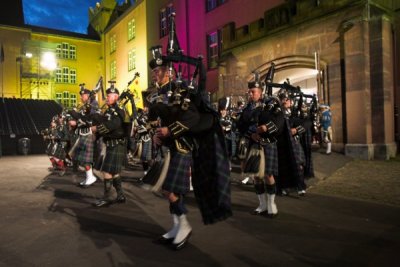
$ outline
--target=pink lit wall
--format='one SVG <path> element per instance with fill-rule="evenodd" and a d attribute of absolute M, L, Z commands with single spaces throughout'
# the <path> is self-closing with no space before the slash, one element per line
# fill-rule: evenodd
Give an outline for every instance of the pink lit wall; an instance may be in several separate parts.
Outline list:
<path fill-rule="evenodd" d="M 195 57 L 198 55 L 203 55 L 205 64 L 207 64 L 207 34 L 222 28 L 226 23 L 235 22 L 236 27 L 240 27 L 244 25 L 264 17 L 265 11 L 284 3 L 286 0 L 228 0 L 220 6 L 206 13 L 206 0 L 173 0 L 172 2 L 176 12 L 176 25 L 178 38 L 181 46 L 185 54 Z M 207 71 L 207 90 L 214 93 L 218 88 L 218 69 L 212 69 Z M 167 37 L 165 37 L 160 40 L 165 52 L 167 45 Z M 194 70 L 190 69 L 190 75 Z"/>

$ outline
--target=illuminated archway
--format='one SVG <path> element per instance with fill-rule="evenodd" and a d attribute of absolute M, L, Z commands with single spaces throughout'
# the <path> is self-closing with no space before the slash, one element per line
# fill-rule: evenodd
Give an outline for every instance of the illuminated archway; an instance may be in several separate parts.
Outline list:
<path fill-rule="evenodd" d="M 292 55 L 272 60 L 263 64 L 253 71 L 260 72 L 260 76 L 264 79 L 270 67 L 272 62 L 275 64 L 275 73 L 273 83 L 283 83 L 288 79 L 291 85 L 300 87 L 305 94 L 316 94 L 320 103 L 324 102 L 329 104 L 329 93 L 327 79 L 327 64 L 324 60 L 320 59 L 316 56 Z M 250 74 L 247 78 L 248 82 L 254 77 Z M 318 77 L 318 68 L 320 72 Z"/>

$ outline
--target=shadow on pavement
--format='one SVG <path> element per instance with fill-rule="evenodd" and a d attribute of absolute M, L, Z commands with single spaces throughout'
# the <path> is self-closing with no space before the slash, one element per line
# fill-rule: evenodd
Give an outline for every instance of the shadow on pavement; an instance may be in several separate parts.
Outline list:
<path fill-rule="evenodd" d="M 168 247 L 154 242 L 161 234 L 166 233 L 164 229 L 133 201 L 129 201 L 125 204 L 116 204 L 106 208 L 97 208 L 90 206 L 96 199 L 102 195 L 102 182 L 96 182 L 94 186 L 83 190 L 71 182 L 71 178 L 67 176 L 59 177 L 53 175 L 45 179 L 38 189 L 48 190 L 50 187 L 54 192 L 54 200 L 48 208 L 48 211 L 61 214 L 68 217 L 73 220 L 78 224 L 80 233 L 90 239 L 96 247 L 95 253 L 102 253 L 108 250 L 107 256 L 110 262 L 97 262 L 95 254 L 92 258 L 92 262 L 93 266 L 158 266 L 188 266 L 218 266 L 217 262 L 211 257 L 205 254 L 189 243 L 187 247 L 182 251 L 177 252 L 172 250 Z M 117 258 L 114 254 L 119 254 L 112 250 L 121 250 L 124 256 L 123 259 L 131 263 L 126 263 L 121 265 L 121 259 Z M 135 193 L 125 189 L 128 196 Z"/>

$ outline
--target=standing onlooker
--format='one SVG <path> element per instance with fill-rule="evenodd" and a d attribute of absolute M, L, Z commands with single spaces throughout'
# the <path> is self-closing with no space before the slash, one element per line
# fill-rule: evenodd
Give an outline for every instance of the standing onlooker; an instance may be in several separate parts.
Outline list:
<path fill-rule="evenodd" d="M 324 105 L 320 105 L 321 115 L 322 140 L 326 143 L 326 154 L 329 155 L 331 154 L 332 131 L 331 122 L 332 116 L 329 105 L 323 104 Z"/>

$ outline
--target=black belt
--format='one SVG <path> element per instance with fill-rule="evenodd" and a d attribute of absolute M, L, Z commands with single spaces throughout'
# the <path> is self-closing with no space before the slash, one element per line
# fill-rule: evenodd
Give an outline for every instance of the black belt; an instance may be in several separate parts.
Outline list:
<path fill-rule="evenodd" d="M 109 139 L 104 141 L 104 143 L 105 143 L 107 147 L 113 147 L 119 144 L 125 144 L 126 141 L 125 138 L 119 138 L 117 139 Z"/>
<path fill-rule="evenodd" d="M 264 138 L 260 138 L 259 142 L 262 146 L 263 145 L 274 143 L 278 142 L 277 141 L 277 139 L 273 137 L 269 137 Z"/>

